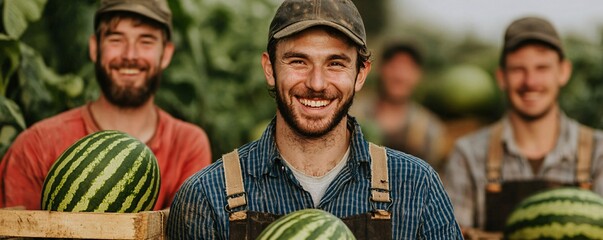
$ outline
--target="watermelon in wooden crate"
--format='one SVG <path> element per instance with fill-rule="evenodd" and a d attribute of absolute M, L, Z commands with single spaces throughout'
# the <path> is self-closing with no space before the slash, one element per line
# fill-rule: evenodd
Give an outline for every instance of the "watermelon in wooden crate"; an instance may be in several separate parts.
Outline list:
<path fill-rule="evenodd" d="M 508 218 L 504 234 L 504 239 L 603 239 L 603 198 L 593 192 L 576 188 L 560 188 L 542 192 L 534 195 L 526 199 L 520 203 Z"/>
<path fill-rule="evenodd" d="M 136 212 L 152 210 L 157 199 L 160 185 L 160 174 L 156 158 L 150 149 L 142 142 L 122 132 L 116 131 L 101 131 L 89 135 L 79 140 L 64 151 L 51 168 L 44 182 L 42 191 L 41 209 L 46 210 L 68 212 Z"/>
<path fill-rule="evenodd" d="M 325 211 L 317 209 L 304 209 L 287 214 L 271 224 L 263 231 L 257 239 L 262 240 L 315 239 L 331 239 L 344 240 L 355 239 L 354 235 L 341 219 Z"/>

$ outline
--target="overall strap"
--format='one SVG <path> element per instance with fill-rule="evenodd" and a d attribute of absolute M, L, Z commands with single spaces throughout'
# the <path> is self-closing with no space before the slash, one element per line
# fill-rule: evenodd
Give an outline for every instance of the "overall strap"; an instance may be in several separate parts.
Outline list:
<path fill-rule="evenodd" d="M 593 129 L 581 124 L 579 132 L 577 154 L 576 180 L 580 187 L 584 189 L 592 189 L 591 175 L 590 171 L 591 167 L 593 144 Z M 501 189 L 500 176 L 501 178 L 501 167 L 503 155 L 502 148 L 500 141 L 502 134 L 502 123 L 500 122 L 491 128 L 491 134 L 489 143 L 487 165 L 487 178 L 488 180 L 487 191 L 494 192 L 499 192 Z"/>
<path fill-rule="evenodd" d="M 576 179 L 576 180 L 580 188 L 590 190 L 592 187 L 591 176 L 590 172 L 591 168 L 592 153 L 593 147 L 593 129 L 584 125 L 580 125 L 578 142 L 577 153 Z"/>
<path fill-rule="evenodd" d="M 391 202 L 390 196 L 389 181 L 388 173 L 387 158 L 386 151 L 384 147 L 378 146 L 372 143 L 369 143 L 369 148 L 371 159 L 371 201 L 388 203 Z M 379 209 L 375 209 L 375 212 L 372 217 L 375 219 L 390 219 L 391 215 L 388 211 Z"/>
<path fill-rule="evenodd" d="M 228 204 L 226 207 L 227 210 L 231 210 L 241 206 L 247 205 L 246 196 L 243 183 L 241 167 L 237 148 L 231 152 L 223 155 L 222 160 L 223 160 L 223 164 L 225 180 L 227 199 Z M 237 211 L 235 212 L 231 212 L 230 217 L 230 221 L 237 220 L 246 219 L 246 211 Z"/>
<path fill-rule="evenodd" d="M 486 189 L 489 192 L 499 192 L 502 190 L 501 183 L 501 170 L 503 155 L 503 151 L 501 142 L 502 136 L 503 126 L 502 121 L 500 121 L 494 125 L 490 129 L 490 134 L 487 158 L 486 176 L 488 181 Z"/>

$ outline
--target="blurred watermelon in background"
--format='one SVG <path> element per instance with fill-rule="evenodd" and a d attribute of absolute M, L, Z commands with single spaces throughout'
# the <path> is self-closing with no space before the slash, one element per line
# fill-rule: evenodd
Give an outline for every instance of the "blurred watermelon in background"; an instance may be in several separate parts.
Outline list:
<path fill-rule="evenodd" d="M 501 109 L 498 108 L 501 103 L 501 95 L 498 90 L 495 81 L 488 72 L 478 66 L 466 64 L 452 66 L 448 68 L 436 79 L 431 80 L 424 98 L 423 103 L 430 108 L 446 119 L 471 116 L 482 116 L 494 114 Z"/>

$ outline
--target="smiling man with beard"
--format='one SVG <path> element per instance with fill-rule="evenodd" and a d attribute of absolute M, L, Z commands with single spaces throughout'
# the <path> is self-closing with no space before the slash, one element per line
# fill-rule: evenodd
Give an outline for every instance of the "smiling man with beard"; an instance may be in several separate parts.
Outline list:
<path fill-rule="evenodd" d="M 89 51 L 91 60 L 95 63 L 96 77 L 102 92 L 98 99 L 81 107 L 73 109 L 37 123 L 19 135 L 0 163 L 0 207 L 24 206 L 28 209 L 40 209 L 41 189 L 48 170 L 61 153 L 77 140 L 91 133 L 102 130 L 118 130 L 129 134 L 147 144 L 156 156 L 159 165 L 162 183 L 155 209 L 168 208 L 177 190 L 185 179 L 211 162 L 211 153 L 208 139 L 204 131 L 197 126 L 174 118 L 154 104 L 154 95 L 159 86 L 162 71 L 169 65 L 174 49 L 173 44 L 170 40 L 172 33 L 171 13 L 166 0 L 102 0 L 95 17 L 95 34 L 89 39 Z"/>
<path fill-rule="evenodd" d="M 276 116 L 268 126 L 260 139 L 242 146 L 191 177 L 182 185 L 173 202 L 168 220 L 167 233 L 169 239 L 255 239 L 263 229 L 280 216 L 302 209 L 315 208 L 327 211 L 342 219 L 353 232 L 357 239 L 461 239 L 460 230 L 453 216 L 451 204 L 435 171 L 425 162 L 408 154 L 377 146 L 366 141 L 356 120 L 348 114 L 355 93 L 361 89 L 371 68 L 364 26 L 359 12 L 350 0 L 285 0 L 278 9 L 269 28 L 267 52 L 263 53 L 261 61 L 266 80 L 277 106 Z"/>
<path fill-rule="evenodd" d="M 530 195 L 547 188 L 570 185 L 592 190 L 603 196 L 603 132 L 582 125 L 566 116 L 560 108 L 557 102 L 561 88 L 569 81 L 571 74 L 571 64 L 565 57 L 565 53 L 560 39 L 555 29 L 547 20 L 535 17 L 526 17 L 513 22 L 506 30 L 499 68 L 496 73 L 499 86 L 506 96 L 509 107 L 506 114 L 499 122 L 460 139 L 450 156 L 445 174 L 445 183 L 455 208 L 455 214 L 461 226 L 465 229 L 475 228 L 490 231 L 501 231 L 509 214 L 520 201 Z"/>

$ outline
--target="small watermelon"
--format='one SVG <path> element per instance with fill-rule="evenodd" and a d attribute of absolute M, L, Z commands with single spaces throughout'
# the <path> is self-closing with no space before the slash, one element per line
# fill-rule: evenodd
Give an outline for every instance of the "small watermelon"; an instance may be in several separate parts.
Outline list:
<path fill-rule="evenodd" d="M 79 140 L 62 153 L 52 166 L 45 179 L 42 191 L 41 208 L 45 210 L 68 212 L 135 212 L 152 210 L 157 200 L 160 184 L 160 174 L 156 158 L 150 149 L 142 142 L 124 133 L 117 131 L 101 131 L 89 135 Z"/>
<path fill-rule="evenodd" d="M 603 239 L 603 198 L 593 192 L 576 188 L 559 188 L 538 193 L 529 197 L 520 203 L 508 218 L 504 233 L 506 239 Z"/>
<path fill-rule="evenodd" d="M 305 209 L 287 214 L 271 224 L 263 231 L 257 239 L 260 240 L 269 240 L 306 239 L 321 239 L 330 240 L 339 239 L 343 240 L 356 239 L 348 227 L 344 224 L 342 220 L 331 214 L 325 211 L 317 209 Z"/>

